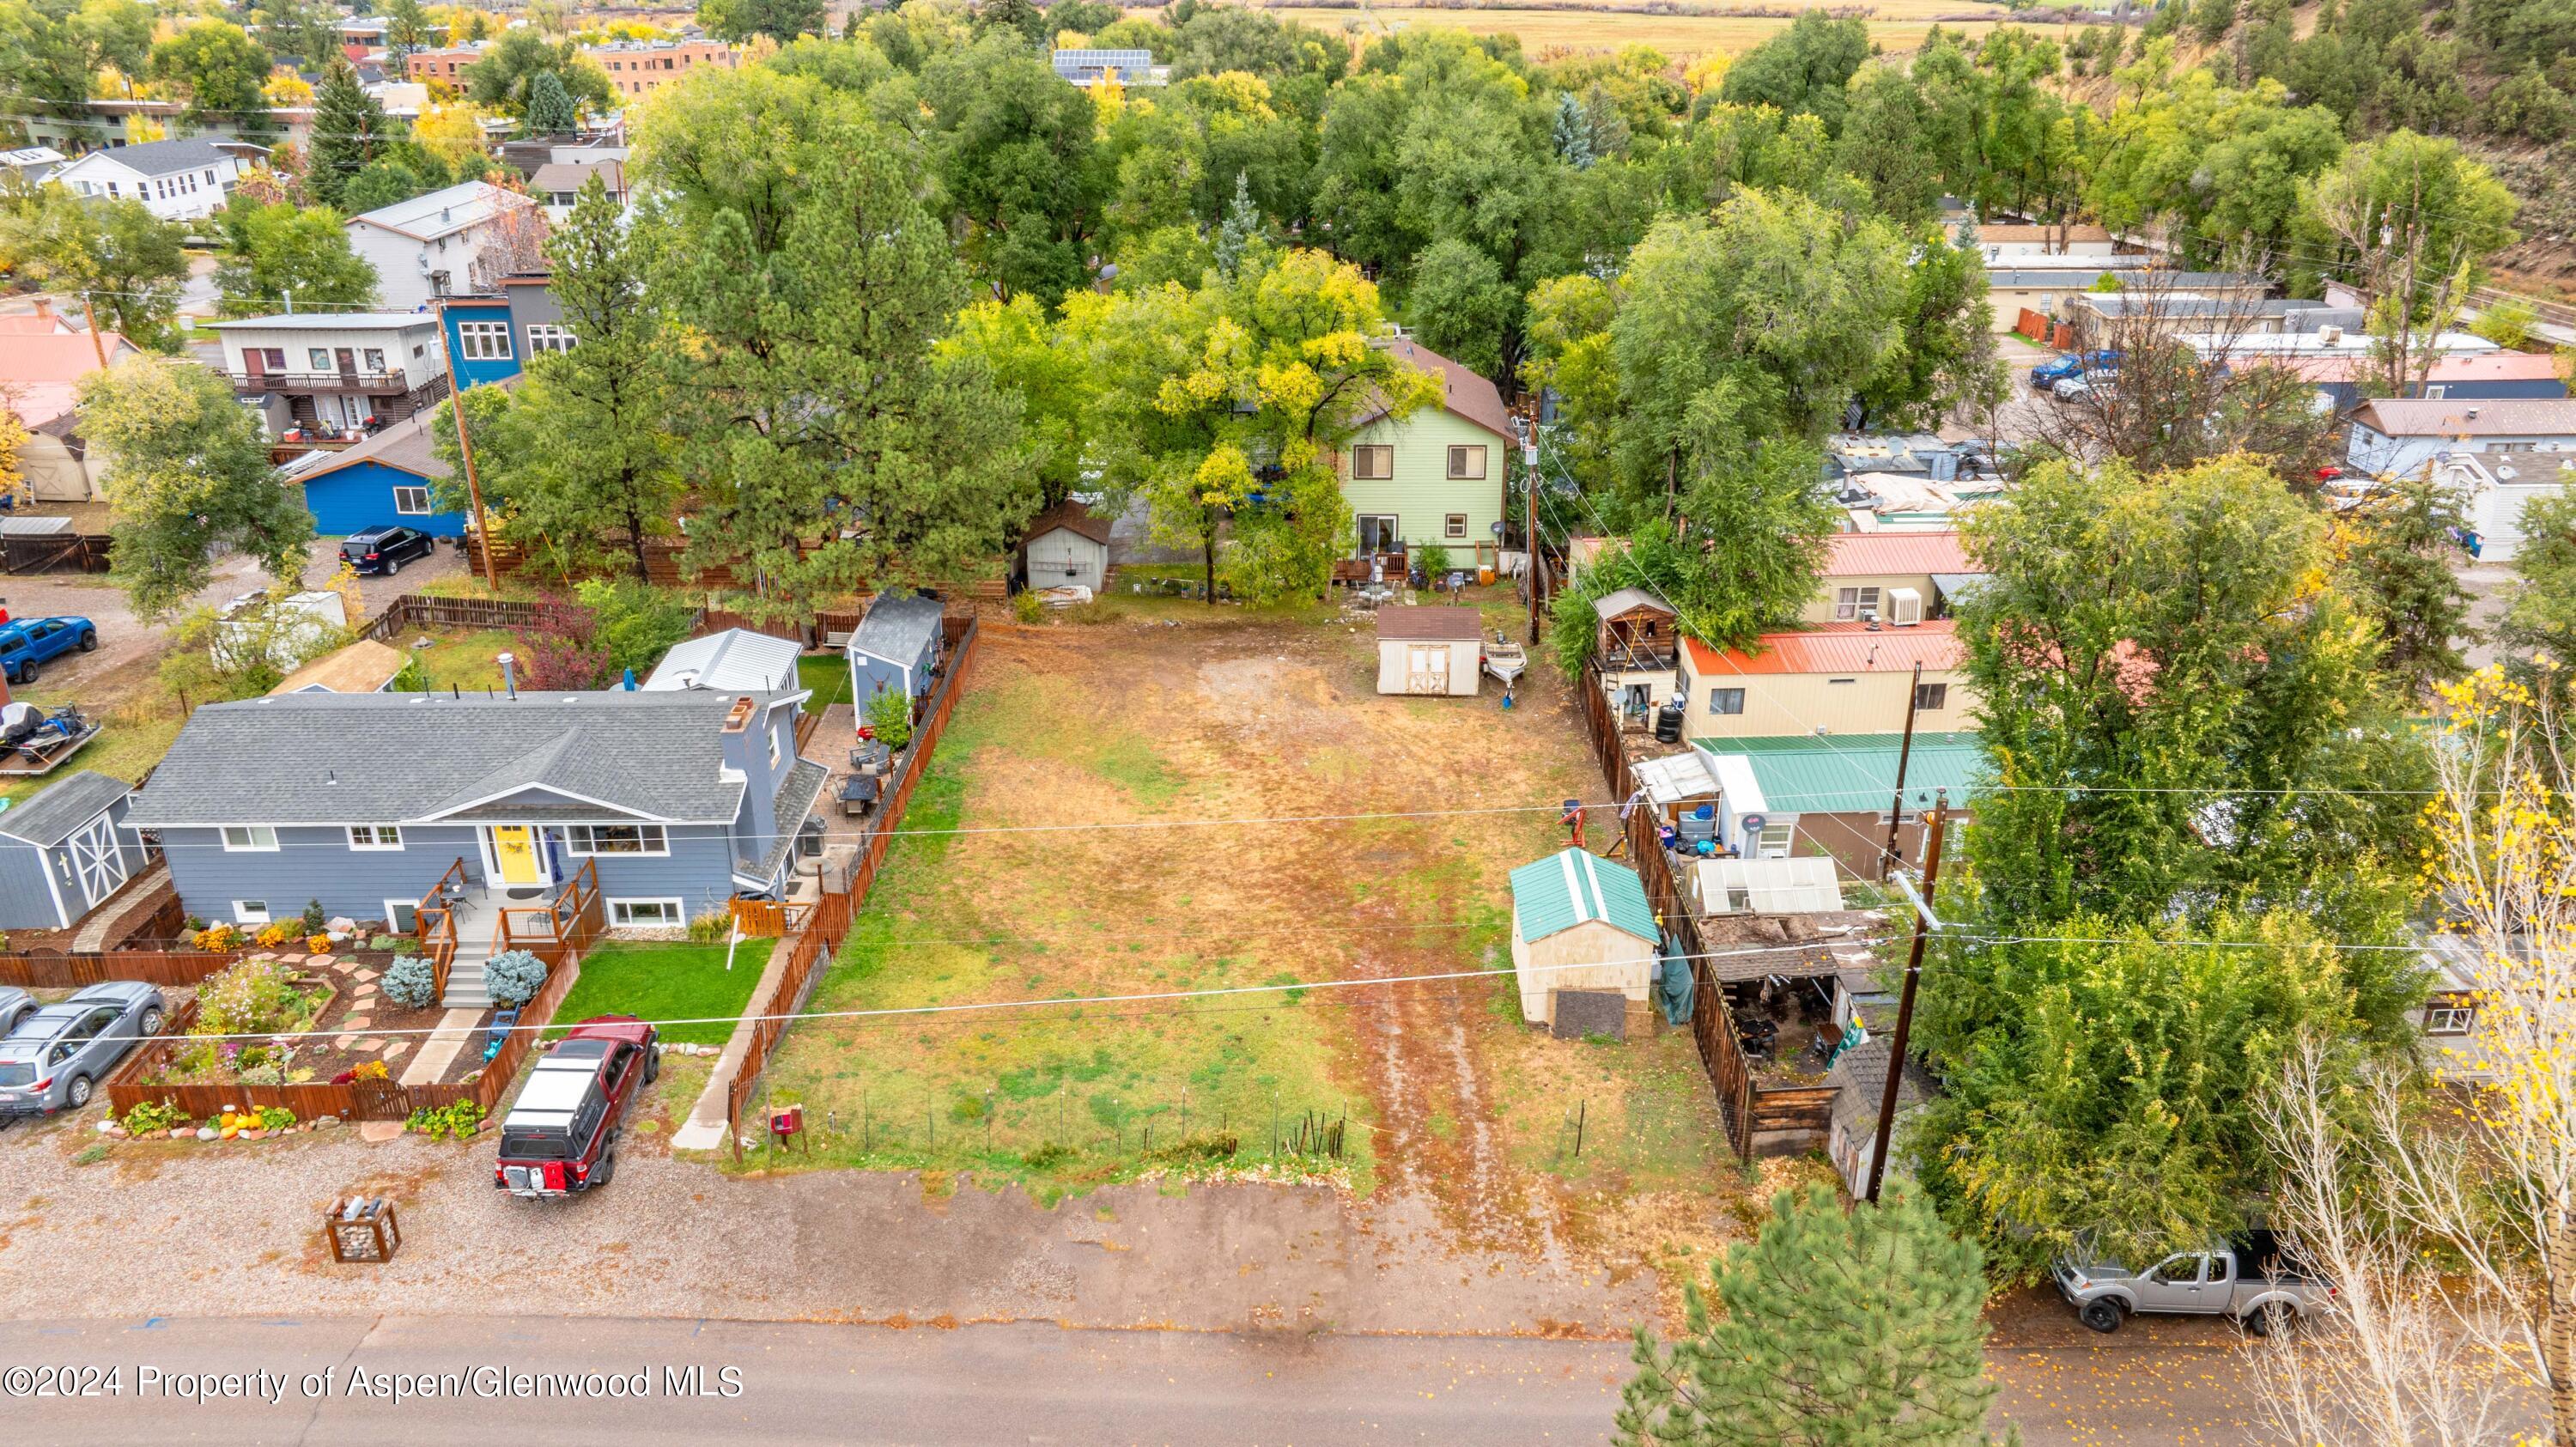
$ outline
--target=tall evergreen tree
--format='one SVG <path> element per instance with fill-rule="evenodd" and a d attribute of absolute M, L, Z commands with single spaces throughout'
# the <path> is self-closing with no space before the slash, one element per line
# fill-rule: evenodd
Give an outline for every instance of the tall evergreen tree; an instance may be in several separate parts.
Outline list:
<path fill-rule="evenodd" d="M 557 73 L 549 70 L 536 73 L 530 80 L 524 124 L 527 133 L 533 135 L 566 135 L 578 129 L 579 121 L 576 103 Z"/>
<path fill-rule="evenodd" d="M 1979 1249 L 1947 1232 L 1931 1208 L 1902 1180 L 1894 1180 L 1876 1205 L 1859 1203 L 1846 1210 L 1831 1187 L 1778 1195 L 1756 1241 L 1729 1249 L 1711 1270 L 1711 1288 L 1724 1315 L 1716 1315 L 1700 1286 L 1689 1287 L 1684 1335 L 1665 1345 L 1640 1326 L 1635 1355 L 1640 1371 L 1626 1389 L 1616 1425 L 1621 1442 L 1637 1447 L 1961 1447 L 1986 1440 L 1982 1425 L 1995 1389 L 1983 1380 L 1983 1284 Z"/>
<path fill-rule="evenodd" d="M 2457 642 L 2470 630 L 2470 597 L 2454 570 L 2462 560 L 2455 538 L 2467 525 L 2458 495 L 2427 474 L 2394 477 L 2356 507 L 2337 516 L 2334 539 L 2341 572 L 2358 610 L 2378 625 L 2380 647 L 2376 665 L 2402 706 L 2429 705 L 2435 684 L 2455 679 L 2468 670 Z"/>
<path fill-rule="evenodd" d="M 1264 238 L 1263 216 L 1252 199 L 1247 175 L 1239 170 L 1235 194 L 1219 231 L 1214 250 L 1218 267 L 1229 277 L 1235 274 L 1246 251 Z"/>
<path fill-rule="evenodd" d="M 315 96 L 315 116 L 306 174 L 307 191 L 317 202 L 334 207 L 341 205 L 348 182 L 382 151 L 392 138 L 389 121 L 381 104 L 364 90 L 347 59 L 334 54 Z"/>
<path fill-rule="evenodd" d="M 672 372 L 663 343 L 667 326 L 656 293 L 647 286 L 649 231 L 631 226 L 597 174 L 587 178 L 566 224 L 547 241 L 552 293 L 577 344 L 567 351 L 535 355 L 513 406 L 523 417 L 524 464 L 509 490 L 511 525 L 597 557 L 623 550 L 638 581 L 649 582 L 647 543 L 668 530 L 681 487 L 676 440 L 671 434 Z"/>

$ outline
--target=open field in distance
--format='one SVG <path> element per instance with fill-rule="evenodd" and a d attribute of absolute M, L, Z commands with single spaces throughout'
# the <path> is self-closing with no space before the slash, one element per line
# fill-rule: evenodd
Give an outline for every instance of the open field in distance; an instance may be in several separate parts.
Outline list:
<path fill-rule="evenodd" d="M 1790 20 L 1771 17 L 1660 15 L 1598 9 L 1576 5 L 1550 9 L 1450 8 L 1397 4 L 1358 9 L 1265 6 L 1274 15 L 1337 34 L 1356 24 L 1362 34 L 1372 36 L 1406 28 L 1451 27 L 1479 34 L 1510 33 L 1519 36 L 1524 51 L 1535 55 L 1554 48 L 1610 50 L 1645 43 L 1675 59 L 1711 53 L 1742 53 L 1788 28 Z M 1883 52 L 1918 49 L 1937 15 L 1962 13 L 1978 7 L 1934 0 L 1892 0 L 1877 6 L 1870 31 Z M 1978 36 L 1993 28 L 1993 22 L 1950 22 L 1946 27 Z"/>

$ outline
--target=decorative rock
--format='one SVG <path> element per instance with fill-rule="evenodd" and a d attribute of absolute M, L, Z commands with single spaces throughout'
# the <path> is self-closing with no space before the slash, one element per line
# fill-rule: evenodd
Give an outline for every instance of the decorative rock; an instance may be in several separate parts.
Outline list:
<path fill-rule="evenodd" d="M 174 1127 L 162 1133 L 166 1139 L 177 1140 L 188 1136 L 194 1133 L 184 1128 Z"/>
<path fill-rule="evenodd" d="M 353 974 L 355 979 L 362 982 L 371 982 L 379 978 L 381 972 L 369 969 L 360 969 Z"/>
<path fill-rule="evenodd" d="M 103 1135 L 122 1134 L 122 1128 L 112 1117 L 97 1122 L 95 1126 L 96 1132 Z"/>
<path fill-rule="evenodd" d="M 327 1127 L 335 1127 L 342 1123 L 337 1116 L 326 1114 L 310 1122 L 310 1128 L 317 1130 Z"/>
<path fill-rule="evenodd" d="M 201 1141 L 214 1141 L 220 1137 L 220 1132 L 211 1126 L 198 1128 L 195 1134 L 197 1139 Z"/>
<path fill-rule="evenodd" d="M 357 923 L 349 917 L 342 916 L 330 918 L 327 922 L 327 929 L 336 937 L 345 937 L 355 932 Z"/>
<path fill-rule="evenodd" d="M 361 1139 L 370 1143 L 385 1143 L 399 1138 L 405 1129 L 403 1121 L 371 1121 L 361 1123 L 359 1129 Z"/>
<path fill-rule="evenodd" d="M 266 1133 L 264 1128 L 254 1127 L 242 1130 L 238 1133 L 240 1139 L 256 1141 L 264 1138 Z"/>

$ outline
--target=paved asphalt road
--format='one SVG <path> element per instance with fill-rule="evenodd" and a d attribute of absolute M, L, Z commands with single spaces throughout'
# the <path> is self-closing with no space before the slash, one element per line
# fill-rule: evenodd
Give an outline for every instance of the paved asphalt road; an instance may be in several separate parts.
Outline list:
<path fill-rule="evenodd" d="M 0 1417 L 13 1441 L 55 1444 L 136 1442 L 713 1442 L 1181 1444 L 1587 1443 L 1604 1442 L 1629 1365 L 1625 1343 L 1477 1337 L 1234 1335 L 1168 1331 L 1074 1331 L 1041 1324 L 894 1327 L 590 1318 L 339 1318 L 0 1322 Z M 2216 1335 L 2153 1340 L 2126 1334 L 2108 1341 L 1998 1346 L 1999 1409 L 2018 1420 L 2030 1445 L 2246 1442 L 2236 1357 Z M 478 1395 L 494 1386 L 477 1368 L 522 1375 L 616 1373 L 620 1397 Z M 454 1376 L 466 1395 L 395 1398 L 396 1375 Z M 89 1370 L 82 1397 L 45 1394 L 65 1367 Z"/>

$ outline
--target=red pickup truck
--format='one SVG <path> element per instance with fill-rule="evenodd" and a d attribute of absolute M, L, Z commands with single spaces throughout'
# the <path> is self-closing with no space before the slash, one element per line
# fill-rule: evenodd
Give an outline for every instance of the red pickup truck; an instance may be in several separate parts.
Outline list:
<path fill-rule="evenodd" d="M 502 1122 L 494 1186 L 526 1199 L 558 1197 L 606 1185 L 614 1177 L 616 1147 L 626 1117 L 641 1089 L 658 1076 L 660 1057 L 656 1028 L 631 1016 L 600 1016 L 581 1022 L 540 1059 Z"/>

